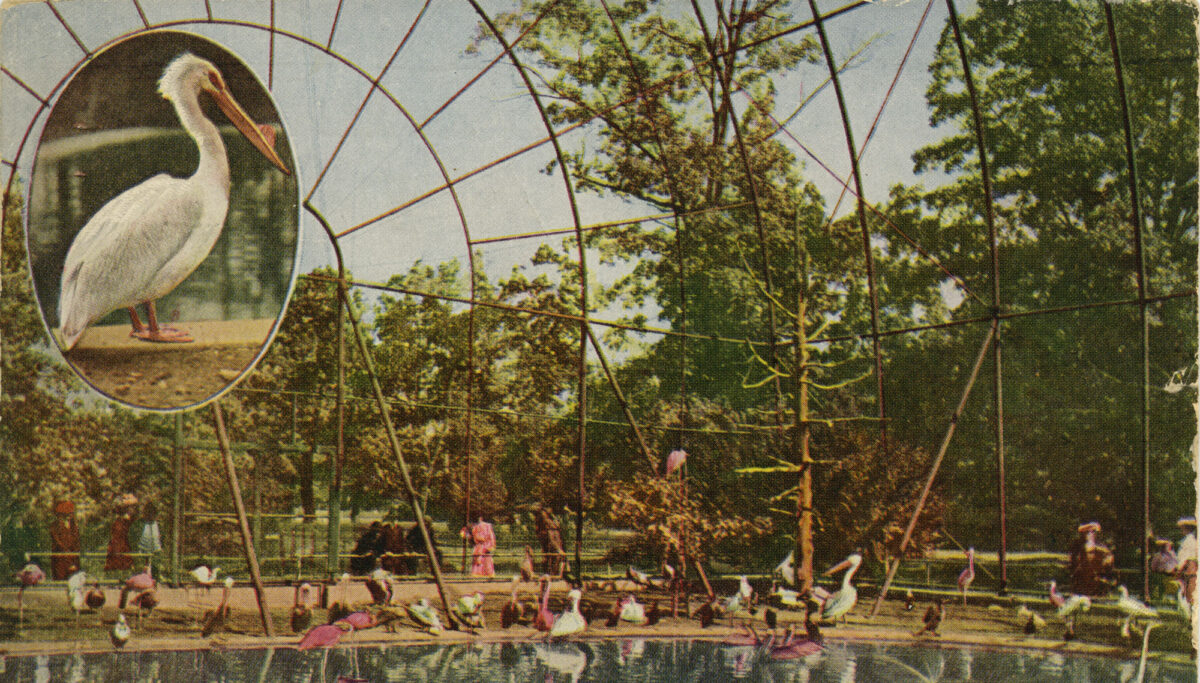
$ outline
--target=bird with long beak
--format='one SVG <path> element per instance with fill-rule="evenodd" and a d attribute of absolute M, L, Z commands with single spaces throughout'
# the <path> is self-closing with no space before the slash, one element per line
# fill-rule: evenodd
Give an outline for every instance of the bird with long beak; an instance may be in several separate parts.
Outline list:
<path fill-rule="evenodd" d="M 579 609 L 582 592 L 578 589 L 573 589 L 568 592 L 569 605 L 556 619 L 548 634 L 554 638 L 560 638 L 579 633 L 586 629 L 586 622 Z"/>
<path fill-rule="evenodd" d="M 966 550 L 966 555 L 968 562 L 967 566 L 960 574 L 957 580 L 957 585 L 961 593 L 964 606 L 966 605 L 966 593 L 975 578 L 975 565 L 974 567 L 975 552 L 973 547 Z"/>
<path fill-rule="evenodd" d="M 851 583 L 853 576 L 861 564 L 863 559 L 862 555 L 856 551 L 848 556 L 840 563 L 827 570 L 824 575 L 829 576 L 844 570 L 841 587 L 825 601 L 821 615 L 821 620 L 832 622 L 840 617 L 844 618 L 854 607 L 857 601 L 857 590 Z"/>
<path fill-rule="evenodd" d="M 274 148 L 274 129 L 255 124 L 233 97 L 221 72 L 210 62 L 187 52 L 175 58 L 165 69 L 159 82 L 159 93 L 172 104 L 183 127 L 199 148 L 199 161 L 196 171 L 189 178 L 177 178 L 164 174 L 156 175 L 122 192 L 99 209 L 74 238 L 65 258 L 58 306 L 62 349 L 71 350 L 92 322 L 114 310 L 128 309 L 133 327 L 131 336 L 153 342 L 187 342 L 193 339 L 183 331 L 160 326 L 153 302 L 170 292 L 193 272 L 208 255 L 222 231 L 229 205 L 230 171 L 224 143 L 216 125 L 205 116 L 200 105 L 201 92 L 212 98 L 238 131 L 281 172 L 291 174 Z M 147 306 L 148 324 L 143 326 L 135 307 L 141 303 Z"/>

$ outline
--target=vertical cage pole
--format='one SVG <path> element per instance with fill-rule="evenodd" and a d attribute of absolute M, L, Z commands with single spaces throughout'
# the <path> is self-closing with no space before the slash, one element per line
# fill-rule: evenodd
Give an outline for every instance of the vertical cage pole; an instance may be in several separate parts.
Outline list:
<path fill-rule="evenodd" d="M 998 594 L 1005 595 L 1007 584 L 1006 562 L 1007 540 L 1006 487 L 1004 435 L 1001 332 L 999 324 L 1001 309 L 999 287 L 998 240 L 994 217 L 993 195 L 984 128 L 979 100 L 959 22 L 954 0 L 946 0 L 951 24 L 963 67 L 964 79 L 970 98 L 975 133 L 979 157 L 984 199 L 984 214 L 988 233 L 990 256 L 992 303 L 991 315 L 995 324 L 995 342 L 993 346 L 993 376 L 994 402 L 993 406 L 994 444 L 997 467 L 997 478 L 999 541 L 998 551 L 999 575 Z"/>
<path fill-rule="evenodd" d="M 359 327 L 359 322 L 352 309 L 344 273 L 344 262 L 339 243 L 331 227 L 320 211 L 306 200 L 302 205 L 319 223 L 329 239 L 338 265 L 339 278 L 337 282 L 339 305 L 347 315 L 363 365 L 367 373 L 378 410 L 384 425 L 390 447 L 399 467 L 405 492 L 417 521 L 417 527 L 420 531 L 427 556 L 443 607 L 452 625 L 457 627 L 458 623 L 450 606 L 448 595 L 430 533 L 425 524 L 421 502 L 412 481 L 411 474 L 402 452 L 385 398 L 368 348 Z"/>
<path fill-rule="evenodd" d="M 889 451 L 887 437 L 887 418 L 879 327 L 879 303 L 875 277 L 873 257 L 858 156 L 836 62 L 815 0 L 809 0 L 813 21 L 823 49 L 838 104 L 849 154 L 856 195 L 856 208 L 861 232 L 870 303 L 872 338 L 880 430 L 880 439 L 885 453 Z"/>
<path fill-rule="evenodd" d="M 344 371 L 345 367 L 344 314 L 343 307 L 338 305 L 336 325 L 337 379 L 335 390 L 336 442 L 329 489 L 327 539 L 327 575 L 331 579 L 337 574 L 340 566 L 341 534 L 341 495 L 344 460 Z M 339 261 L 338 268 L 339 282 L 344 280 L 345 275 L 343 264 Z"/>
<path fill-rule="evenodd" d="M 174 429 L 172 449 L 174 486 L 173 491 L 172 550 L 172 557 L 173 579 L 177 585 L 181 583 L 181 543 L 182 526 L 181 519 L 184 475 L 183 470 L 183 412 L 177 412 L 174 416 Z"/>
<path fill-rule="evenodd" d="M 567 198 L 571 209 L 578 253 L 578 272 L 580 292 L 580 341 L 577 359 L 578 425 L 577 429 L 578 449 L 578 493 L 575 530 L 575 540 L 576 582 L 582 584 L 582 537 L 585 499 L 586 421 L 586 356 L 588 344 L 588 299 L 587 272 L 582 224 L 578 207 L 564 154 L 549 116 L 527 71 L 502 33 L 476 0 L 468 0 L 514 65 L 538 111 L 555 152 L 558 167 L 566 187 Z"/>
<path fill-rule="evenodd" d="M 244 552 L 249 569 L 265 633 L 269 637 L 273 637 L 275 633 L 269 611 L 256 553 L 226 429 L 223 413 L 219 401 L 213 401 L 212 406 L 216 434 L 225 469 L 228 482 L 235 506 Z"/>
<path fill-rule="evenodd" d="M 1122 120 L 1130 197 L 1136 265 L 1136 280 L 1139 304 L 1142 376 L 1141 397 L 1141 458 L 1143 531 L 1141 544 L 1142 584 L 1143 598 L 1149 600 L 1149 568 L 1150 556 L 1147 548 L 1151 531 L 1150 511 L 1149 422 L 1150 383 L 1149 328 L 1147 309 L 1147 283 L 1143 235 L 1144 223 L 1140 205 L 1139 185 L 1129 109 L 1122 61 L 1111 4 L 1107 0 L 1103 3 L 1109 41 L 1113 59 Z"/>

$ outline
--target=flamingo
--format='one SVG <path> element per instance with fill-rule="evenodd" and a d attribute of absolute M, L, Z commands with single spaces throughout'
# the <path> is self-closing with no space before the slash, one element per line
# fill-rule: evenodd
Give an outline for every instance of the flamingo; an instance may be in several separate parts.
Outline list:
<path fill-rule="evenodd" d="M 966 552 L 968 563 L 967 567 L 961 572 L 957 580 L 957 585 L 962 595 L 963 605 L 967 605 L 966 594 L 968 589 L 975 577 L 975 570 L 974 566 L 975 552 L 972 546 Z"/>
<path fill-rule="evenodd" d="M 512 585 L 510 599 L 502 608 L 501 617 L 501 624 L 503 628 L 507 629 L 522 619 L 524 610 L 517 597 L 517 592 L 519 587 L 520 575 L 514 575 Z"/>
<path fill-rule="evenodd" d="M 540 631 L 549 632 L 552 628 L 555 621 L 555 617 L 548 607 L 550 584 L 549 576 L 543 575 L 540 580 L 542 587 L 542 595 L 534 621 L 534 628 Z"/>
<path fill-rule="evenodd" d="M 864 559 L 858 551 L 852 553 L 840 563 L 827 570 L 824 574 L 828 576 L 844 569 L 841 587 L 835 592 L 831 594 L 825 602 L 820 618 L 827 621 L 834 621 L 839 617 L 843 617 L 851 611 L 857 602 L 857 590 L 850 582 Z"/>
<path fill-rule="evenodd" d="M 115 648 L 122 648 L 130 638 L 131 634 L 131 630 L 127 622 L 123 613 L 119 613 L 115 624 L 110 634 L 110 639 Z"/>
<path fill-rule="evenodd" d="M 153 577 L 151 565 L 148 564 L 143 572 L 133 575 L 127 579 L 120 593 L 118 608 L 123 610 L 126 605 L 128 597 L 130 593 L 138 593 L 152 589 L 156 586 L 156 582 Z"/>
<path fill-rule="evenodd" d="M 352 628 L 344 622 L 339 623 L 319 625 L 309 630 L 297 645 L 297 649 L 301 651 L 318 647 L 328 647 L 336 644 L 343 634 Z"/>
<path fill-rule="evenodd" d="M 1051 580 L 1049 583 L 1049 603 L 1056 609 L 1061 609 L 1065 603 L 1065 598 L 1057 591 L 1057 584 L 1055 580 Z"/>
<path fill-rule="evenodd" d="M 75 237 L 67 253 L 61 283 L 59 314 L 63 350 L 73 349 L 89 324 L 111 311 L 123 308 L 129 310 L 135 338 L 159 342 L 192 342 L 186 332 L 159 326 L 153 301 L 172 291 L 204 260 L 221 234 L 229 204 L 230 172 L 224 144 L 216 126 L 203 114 L 199 99 L 201 91 L 209 94 L 239 131 L 275 166 L 286 174 L 290 173 L 274 149 L 274 129 L 257 126 L 233 98 L 223 76 L 212 63 L 187 52 L 175 58 L 165 69 L 159 81 L 159 93 L 173 105 L 180 122 L 199 148 L 199 163 L 195 174 L 185 179 L 160 174 L 126 190 L 100 208 Z M 149 327 L 142 325 L 134 306 L 146 303 Z"/>
<path fill-rule="evenodd" d="M 26 588 L 36 585 L 44 579 L 45 575 L 42 569 L 35 563 L 29 562 L 15 575 L 21 584 L 18 592 L 19 612 L 19 623 L 23 621 L 23 594 Z"/>
<path fill-rule="evenodd" d="M 290 617 L 290 624 L 293 632 L 298 633 L 307 629 L 311 623 L 312 617 L 312 613 L 309 603 L 309 593 L 312 587 L 306 581 L 296 587 L 294 594 L 294 602 Z"/>
<path fill-rule="evenodd" d="M 682 449 L 677 449 L 670 452 L 667 458 L 665 465 L 664 477 L 670 476 L 675 471 L 679 469 L 686 463 L 688 453 Z"/>
<path fill-rule="evenodd" d="M 226 577 L 222 591 L 222 598 L 216 609 L 208 612 L 205 616 L 201 634 L 205 638 L 209 637 L 218 630 L 223 629 L 229 615 L 229 610 L 228 603 L 234 583 L 233 577 Z"/>
<path fill-rule="evenodd" d="M 569 606 L 558 616 L 550 630 L 549 635 L 555 638 L 560 638 L 579 633 L 586 629 L 586 622 L 579 610 L 579 605 L 582 595 L 580 589 L 572 589 L 568 594 Z"/>

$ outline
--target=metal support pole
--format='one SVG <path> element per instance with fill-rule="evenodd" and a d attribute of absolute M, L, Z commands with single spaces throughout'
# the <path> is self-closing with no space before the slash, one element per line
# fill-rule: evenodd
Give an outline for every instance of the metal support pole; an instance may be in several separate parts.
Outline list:
<path fill-rule="evenodd" d="M 950 423 L 925 481 L 915 509 L 902 537 L 896 558 L 891 562 L 884 582 L 870 614 L 871 618 L 877 615 L 883 603 L 899 565 L 904 552 L 907 548 L 918 520 L 953 436 L 989 347 L 995 338 L 998 323 L 994 320 L 982 344 L 957 406 L 950 419 Z"/>
<path fill-rule="evenodd" d="M 1143 598 L 1149 600 L 1150 594 L 1149 567 L 1150 557 L 1147 546 L 1152 527 L 1150 519 L 1149 410 L 1150 392 L 1149 327 L 1147 311 L 1147 285 L 1143 238 L 1143 220 L 1140 208 L 1137 167 L 1134 149 L 1128 102 L 1121 57 L 1111 5 L 1106 1 L 1104 5 L 1108 36 L 1112 53 L 1121 109 L 1130 196 L 1136 266 L 1136 278 L 1139 302 L 1142 373 L 1141 402 L 1141 472 L 1142 478 L 1143 528 L 1141 546 Z"/>
<path fill-rule="evenodd" d="M 864 194 L 856 146 L 835 59 L 830 46 L 817 5 L 815 0 L 809 0 L 814 23 L 825 55 L 841 116 L 855 185 L 857 214 L 861 232 L 871 311 L 871 319 L 874 367 L 877 383 L 877 395 L 881 442 L 885 455 L 888 451 L 887 432 L 887 418 L 878 316 L 879 306 L 869 228 L 867 224 Z"/>
<path fill-rule="evenodd" d="M 997 477 L 999 537 L 998 552 L 999 574 L 998 594 L 1004 595 L 1007 587 L 1006 558 L 1007 535 L 1006 530 L 1006 487 L 1002 379 L 1002 348 L 999 322 L 1001 310 L 999 287 L 1000 278 L 998 264 L 998 241 L 995 223 L 991 181 L 984 128 L 979 100 L 953 0 L 946 0 L 951 24 L 963 67 L 964 79 L 971 101 L 973 124 L 978 150 L 984 198 L 985 217 L 989 241 L 991 274 L 993 333 L 995 340 L 993 347 L 993 385 L 994 391 L 993 418 Z"/>
<path fill-rule="evenodd" d="M 182 525 L 181 521 L 182 511 L 183 483 L 183 412 L 176 412 L 174 418 L 174 436 L 172 448 L 174 485 L 173 490 L 172 550 L 172 558 L 173 580 L 176 585 L 180 585 L 182 577 L 181 566 Z"/>
<path fill-rule="evenodd" d="M 245 554 L 257 600 L 264 629 L 267 636 L 274 636 L 274 630 L 270 615 L 247 516 L 227 434 L 222 410 L 218 401 L 213 401 L 212 406 L 216 433 L 225 467 L 228 482 L 236 510 Z"/>

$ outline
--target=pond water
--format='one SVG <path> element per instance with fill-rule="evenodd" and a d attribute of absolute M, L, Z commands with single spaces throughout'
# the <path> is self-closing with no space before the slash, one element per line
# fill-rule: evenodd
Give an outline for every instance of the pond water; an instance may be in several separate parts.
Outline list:
<path fill-rule="evenodd" d="M 709 641 L 616 639 L 590 642 L 518 642 L 415 646 L 363 646 L 301 652 L 291 649 L 159 652 L 130 652 L 1 658 L 0 681 L 127 681 L 144 682 L 207 681 L 224 683 L 274 681 L 335 683 L 341 677 L 375 683 L 401 681 L 658 681 L 674 683 L 742 679 L 753 681 L 787 681 L 853 683 L 917 681 L 1063 681 L 1093 683 L 1136 681 L 1138 660 L 1066 655 L 1056 652 L 1007 652 L 945 647 L 923 647 L 862 643 L 834 643 L 816 655 L 800 660 L 776 660 L 745 647 L 732 647 Z M 1150 659 L 1146 666 L 1145 681 L 1192 683 L 1197 680 L 1197 667 Z"/>

